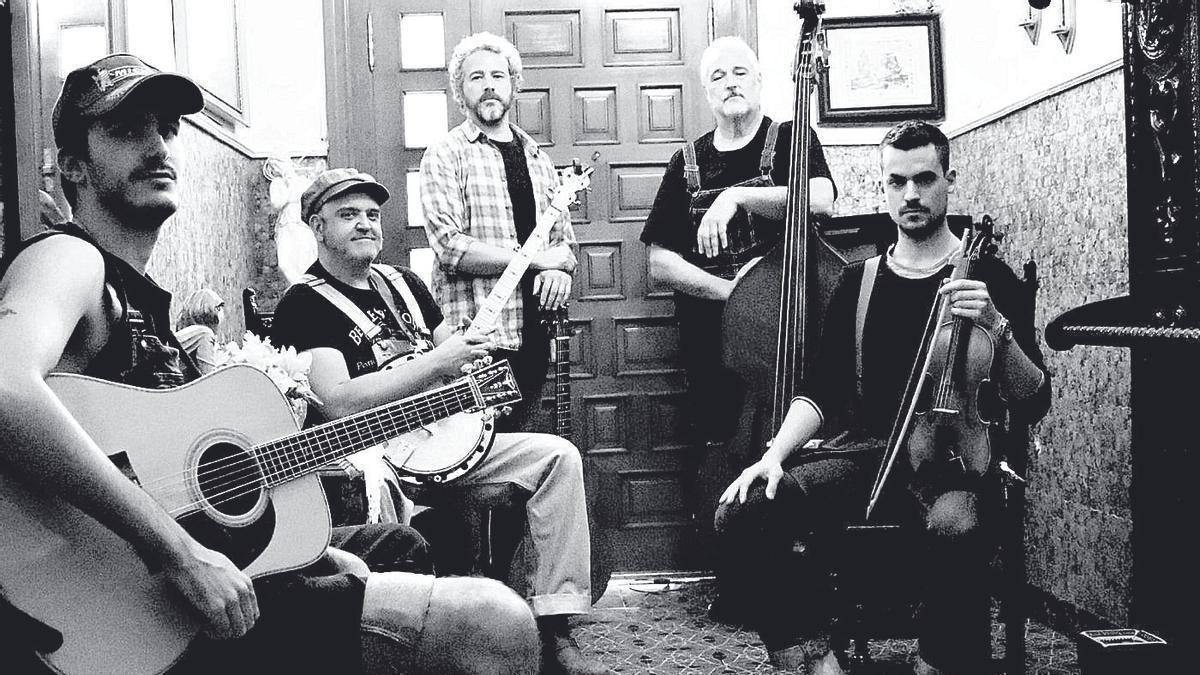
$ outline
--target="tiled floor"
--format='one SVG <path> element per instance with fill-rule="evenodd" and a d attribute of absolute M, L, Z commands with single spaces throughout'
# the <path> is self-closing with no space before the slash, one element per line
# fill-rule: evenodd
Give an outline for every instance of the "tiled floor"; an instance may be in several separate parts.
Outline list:
<path fill-rule="evenodd" d="M 654 583 L 656 579 L 618 577 L 614 579 L 590 616 L 577 625 L 576 634 L 585 651 L 621 673 L 661 675 L 684 673 L 691 675 L 759 673 L 776 673 L 766 662 L 766 653 L 756 634 L 749 629 L 715 623 L 707 618 L 705 611 L 713 591 L 711 579 L 701 577 L 675 577 L 668 583 Z M 1026 673 L 1030 675 L 1079 675 L 1073 640 L 1031 621 L 1027 630 L 1028 652 Z M 916 640 L 885 640 L 871 643 L 872 656 L 899 673 L 911 672 L 906 665 L 916 654 Z M 998 623 L 995 638 L 997 656 L 1003 652 Z"/>

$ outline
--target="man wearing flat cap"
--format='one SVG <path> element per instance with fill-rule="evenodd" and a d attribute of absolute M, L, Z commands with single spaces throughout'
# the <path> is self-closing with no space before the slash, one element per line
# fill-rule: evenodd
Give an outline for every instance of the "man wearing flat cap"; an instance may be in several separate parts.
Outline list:
<path fill-rule="evenodd" d="M 131 664 L 169 655 L 153 672 L 172 666 L 192 672 L 479 672 L 530 673 L 536 668 L 538 644 L 529 607 L 503 585 L 484 579 L 441 579 L 403 572 L 367 573 L 364 562 L 333 548 L 308 567 L 251 580 L 228 556 L 198 541 L 105 455 L 120 448 L 100 447 L 46 383 L 50 373 L 75 373 L 143 388 L 171 388 L 199 376 L 170 331 L 170 294 L 144 274 L 163 224 L 179 207 L 181 117 L 203 108 L 203 92 L 185 76 L 157 71 L 132 55 L 115 54 L 69 73 L 54 110 L 53 125 L 64 192 L 74 210 L 74 221 L 24 241 L 0 283 L 0 473 L 58 501 L 55 518 L 77 508 L 123 539 L 155 575 L 181 598 L 204 637 L 192 640 L 180 663 L 171 663 L 177 653 L 130 630 L 127 643 L 87 646 L 85 650 L 127 655 Z M 22 630 L 0 634 L 0 655 L 29 659 L 31 651 L 51 661 L 60 648 L 58 628 L 25 615 L 8 577 L 3 575 L 0 618 L 19 617 Z M 0 549 L 7 576 L 17 558 L 54 568 L 59 541 L 29 542 L 23 550 Z M 132 431 L 169 421 L 136 419 L 132 411 L 114 410 L 110 413 Z M 118 595 L 139 596 L 136 588 L 117 571 L 113 576 Z M 184 626 L 189 618 L 161 611 L 162 621 Z M 365 247 L 354 236 L 339 240 L 349 251 Z M 181 407 L 180 415 L 204 415 L 203 409 Z M 21 661 L 15 672 L 45 670 Z M 113 588 L 97 588 L 93 604 Z"/>
<path fill-rule="evenodd" d="M 313 231 L 318 245 L 318 259 L 301 282 L 293 285 L 276 306 L 272 327 L 273 342 L 311 354 L 310 386 L 322 403 L 316 407 L 317 420 L 340 418 L 431 389 L 461 374 L 496 347 L 492 336 L 458 332 L 444 316 L 424 283 L 411 270 L 374 263 L 382 248 L 381 206 L 389 199 L 388 191 L 370 176 L 345 167 L 322 172 L 301 197 L 302 216 Z M 612 671 L 584 656 L 570 634 L 568 616 L 590 612 L 590 543 L 580 451 L 568 441 L 555 435 L 536 433 L 496 433 L 489 454 L 452 484 L 466 506 L 491 506 L 508 503 L 514 491 L 525 503 L 526 526 L 507 579 L 512 587 L 530 602 L 542 638 L 544 675 L 598 675 Z"/>

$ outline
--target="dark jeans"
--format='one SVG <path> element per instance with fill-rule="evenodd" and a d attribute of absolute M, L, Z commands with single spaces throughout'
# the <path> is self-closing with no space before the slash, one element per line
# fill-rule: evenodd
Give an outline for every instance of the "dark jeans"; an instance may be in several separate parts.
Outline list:
<path fill-rule="evenodd" d="M 535 417 L 548 370 L 550 349 L 549 340 L 544 331 L 545 330 L 526 331 L 520 350 L 498 349 L 493 354 L 493 358 L 497 361 L 505 359 L 509 361 L 522 396 L 522 400 L 512 405 L 510 414 L 497 418 L 496 431 L 503 432 L 537 431 L 529 426 Z"/>
<path fill-rule="evenodd" d="M 775 651 L 798 643 L 801 637 L 817 636 L 827 631 L 833 608 L 828 586 L 828 572 L 838 552 L 830 549 L 846 524 L 861 521 L 879 462 L 876 451 L 811 460 L 788 468 L 773 500 L 766 499 L 762 483 L 752 488 L 745 503 L 720 506 L 715 521 L 722 556 L 721 593 L 747 597 L 756 608 L 755 625 L 768 650 Z M 991 521 L 993 500 L 985 498 L 984 480 L 937 480 L 931 483 L 922 474 L 914 478 L 900 474 L 892 484 L 917 486 L 907 491 L 898 488 L 884 507 L 888 520 L 924 524 L 923 536 L 909 552 L 920 559 L 913 569 L 921 570 L 917 579 L 895 579 L 896 584 L 916 584 L 920 589 L 919 635 L 921 655 L 934 666 L 971 672 L 990 655 L 990 618 L 986 574 L 993 547 L 984 525 Z M 798 538 L 806 542 L 806 554 L 797 557 L 792 546 Z M 889 561 L 878 560 L 878 575 L 889 575 Z"/>
<path fill-rule="evenodd" d="M 424 537 L 413 527 L 396 523 L 376 523 L 367 525 L 339 527 L 334 528 L 331 537 L 330 546 L 354 554 L 363 560 L 372 572 L 408 572 L 422 574 L 432 574 L 434 570 L 428 543 Z"/>

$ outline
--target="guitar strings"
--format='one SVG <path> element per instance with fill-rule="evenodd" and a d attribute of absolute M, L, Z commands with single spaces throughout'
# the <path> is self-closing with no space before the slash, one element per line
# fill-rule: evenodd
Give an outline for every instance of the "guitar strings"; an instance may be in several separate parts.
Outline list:
<path fill-rule="evenodd" d="M 205 487 L 209 493 L 197 500 L 176 506 L 170 513 L 174 517 L 191 511 L 207 502 L 216 506 L 255 492 L 278 481 L 328 464 L 338 459 L 348 437 L 355 443 L 371 442 L 365 439 L 379 438 L 374 445 L 465 409 L 474 402 L 474 393 L 466 383 L 458 383 L 404 400 L 384 405 L 349 417 L 336 420 L 260 445 L 196 469 L 191 468 L 147 482 L 145 486 L 151 493 L 170 494 L 172 490 L 189 490 L 188 482 L 179 479 L 195 473 L 198 483 L 203 483 L 205 475 L 222 474 L 225 480 Z"/>
<path fill-rule="evenodd" d="M 415 419 L 418 423 L 423 415 L 436 414 L 433 409 L 439 406 L 444 412 L 452 409 L 444 402 L 463 399 L 462 393 L 470 397 L 470 392 L 461 390 L 467 385 L 457 385 L 449 390 L 434 390 L 433 395 L 421 395 L 422 401 L 405 400 L 384 405 L 353 416 L 336 420 L 262 444 L 232 457 L 207 464 L 200 472 L 224 471 L 237 464 L 258 465 L 251 453 L 258 449 L 269 450 L 274 446 L 294 445 L 297 450 L 303 447 L 303 437 L 312 437 L 310 445 L 324 443 L 330 451 L 334 447 L 328 441 L 336 440 L 348 432 L 362 427 L 365 420 L 385 415 L 394 421 L 398 411 L 404 424 L 411 424 Z M 191 468 L 172 474 L 168 474 L 146 483 L 147 488 L 174 481 L 193 472 Z M 300 456 L 293 453 L 289 459 Z M 339 431 L 335 427 L 347 427 Z M 387 410 L 393 406 L 397 410 Z"/>
<path fill-rule="evenodd" d="M 275 454 L 279 455 L 280 450 L 284 451 L 284 456 L 291 456 L 294 464 L 283 471 L 276 471 L 273 476 L 269 470 L 262 475 L 257 471 L 251 471 L 250 479 L 222 492 L 211 493 L 189 504 L 182 505 L 171 511 L 172 516 L 180 515 L 206 503 L 217 506 L 258 491 L 262 488 L 264 483 L 268 486 L 276 480 L 291 473 L 298 477 L 308 471 L 329 464 L 334 458 L 333 453 L 335 446 L 330 442 L 337 439 L 337 435 L 328 433 L 333 428 L 326 428 L 318 435 L 315 445 L 319 447 L 323 445 L 326 447 L 306 456 L 295 453 L 295 447 L 290 447 L 293 443 L 277 442 L 255 447 L 256 450 L 267 450 L 272 446 L 282 446 L 275 449 Z M 401 417 L 407 420 L 414 417 L 419 421 L 422 417 L 419 412 L 402 411 Z M 340 424 L 335 426 L 347 427 L 342 432 L 355 431 L 353 424 Z M 436 405 L 428 404 L 424 406 L 427 413 L 432 413 Z M 448 410 L 448 406 L 443 402 L 442 407 Z M 350 420 L 338 420 L 338 422 L 347 422 Z M 389 411 L 394 418 L 394 413 Z"/>

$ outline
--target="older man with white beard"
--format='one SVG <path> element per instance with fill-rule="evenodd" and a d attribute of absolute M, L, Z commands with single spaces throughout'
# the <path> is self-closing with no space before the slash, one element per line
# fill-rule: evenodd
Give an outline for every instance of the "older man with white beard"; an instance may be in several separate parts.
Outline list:
<path fill-rule="evenodd" d="M 674 290 L 682 364 L 687 375 L 690 416 L 694 443 L 710 454 L 697 462 L 710 475 L 724 462 L 712 460 L 732 436 L 741 407 L 742 384 L 737 376 L 721 366 L 721 314 L 740 270 L 781 241 L 786 208 L 792 124 L 775 122 L 763 114 L 761 106 L 762 78 L 756 54 L 741 38 L 728 36 L 715 39 L 700 57 L 699 78 L 717 127 L 676 152 L 670 161 L 640 238 L 648 247 L 650 276 Z M 810 130 L 809 173 L 809 201 L 812 214 L 831 215 L 836 192 L 819 140 Z M 692 508 L 702 541 L 707 537 L 718 490 L 733 476 L 703 475 L 698 479 Z M 724 583 L 735 575 L 724 573 L 722 562 L 716 560 L 722 600 L 714 604 L 713 618 L 736 618 L 740 611 L 726 601 L 739 595 Z"/>

